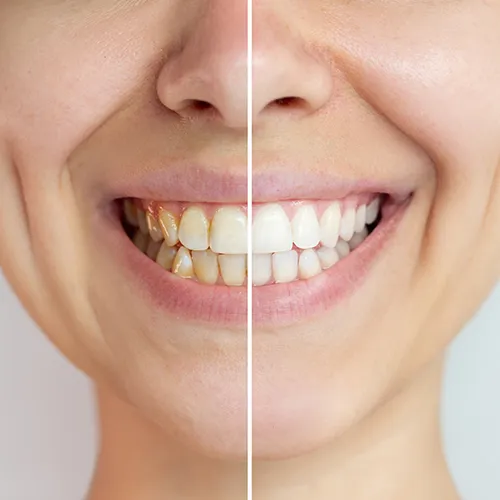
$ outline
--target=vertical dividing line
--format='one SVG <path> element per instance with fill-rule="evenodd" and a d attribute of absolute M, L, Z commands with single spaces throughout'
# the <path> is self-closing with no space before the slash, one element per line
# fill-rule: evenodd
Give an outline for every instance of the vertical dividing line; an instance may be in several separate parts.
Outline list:
<path fill-rule="evenodd" d="M 252 464 L 253 448 L 252 444 L 253 442 L 253 385 L 252 381 L 253 371 L 253 320 L 252 316 L 253 310 L 253 288 L 252 284 L 253 270 L 252 248 L 253 196 L 252 180 L 253 154 L 253 135 L 252 131 L 253 121 L 253 67 L 252 63 L 253 59 L 253 38 L 252 34 L 253 18 L 253 0 L 247 0 L 247 122 L 247 239 L 248 243 L 247 252 L 247 499 L 251 500 L 253 496 L 252 484 L 253 472 Z"/>

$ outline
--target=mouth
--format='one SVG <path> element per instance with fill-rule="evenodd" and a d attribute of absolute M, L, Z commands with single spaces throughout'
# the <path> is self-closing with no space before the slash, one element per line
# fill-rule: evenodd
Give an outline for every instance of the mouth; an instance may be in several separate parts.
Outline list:
<path fill-rule="evenodd" d="M 359 248 L 376 229 L 381 220 L 382 210 L 386 215 L 396 207 L 393 199 L 383 193 L 366 193 L 348 196 L 340 200 L 300 200 L 255 204 L 253 208 L 252 241 L 252 256 L 253 262 L 252 285 L 258 287 L 291 283 L 298 280 L 309 280 L 331 269 Z M 247 219 L 246 206 L 163 202 L 126 198 L 119 201 L 123 228 L 136 247 L 163 270 L 180 278 L 192 280 L 202 285 L 214 286 L 247 287 Z"/>
<path fill-rule="evenodd" d="M 187 323 L 242 327 L 247 323 L 247 287 L 248 279 L 246 177 L 211 170 L 178 168 L 171 166 L 169 176 L 148 172 L 134 179 L 118 179 L 99 196 L 102 216 L 95 219 L 96 241 L 102 242 L 99 252 L 133 288 L 137 301 L 153 314 L 164 312 L 171 318 L 181 319 Z M 383 251 L 391 242 L 411 202 L 419 180 L 402 177 L 391 182 L 346 181 L 326 175 L 297 174 L 279 177 L 261 174 L 254 178 L 254 194 L 252 232 L 252 252 L 253 324 L 264 327 L 297 323 L 333 309 L 362 287 L 377 262 L 382 261 L 387 252 Z"/>

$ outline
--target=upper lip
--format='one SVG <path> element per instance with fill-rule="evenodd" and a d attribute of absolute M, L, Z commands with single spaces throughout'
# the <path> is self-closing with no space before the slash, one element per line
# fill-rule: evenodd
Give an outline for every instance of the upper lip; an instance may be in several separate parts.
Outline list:
<path fill-rule="evenodd" d="M 135 198 L 159 201 L 176 201 L 198 203 L 242 204 L 247 202 L 247 170 L 241 167 L 221 170 L 194 165 L 174 165 L 155 171 L 140 172 L 116 180 L 107 190 L 107 198 L 111 200 L 119 198 Z M 281 167 L 278 169 L 266 168 L 264 172 L 256 170 L 252 176 L 252 188 L 253 202 L 266 202 L 284 200 L 319 199 L 331 200 L 340 199 L 352 194 L 373 193 L 381 193 L 388 194 L 395 199 L 404 200 L 414 191 L 416 186 L 412 184 L 412 179 L 406 178 L 379 180 L 362 178 L 356 179 L 346 179 L 337 173 L 326 170 L 318 172 L 302 172 L 292 168 L 286 170 Z"/>

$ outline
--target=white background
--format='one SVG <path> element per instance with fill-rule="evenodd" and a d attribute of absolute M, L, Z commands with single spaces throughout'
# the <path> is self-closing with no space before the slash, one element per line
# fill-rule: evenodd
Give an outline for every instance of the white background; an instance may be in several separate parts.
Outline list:
<path fill-rule="evenodd" d="M 93 468 L 97 437 L 91 386 L 88 380 L 65 361 L 40 333 L 23 311 L 0 275 L 0 500 L 82 500 Z M 500 293 L 500 285 L 481 311 L 454 343 L 450 352 L 443 402 L 443 430 L 449 462 L 464 500 L 500 500 L 500 494 Z"/>

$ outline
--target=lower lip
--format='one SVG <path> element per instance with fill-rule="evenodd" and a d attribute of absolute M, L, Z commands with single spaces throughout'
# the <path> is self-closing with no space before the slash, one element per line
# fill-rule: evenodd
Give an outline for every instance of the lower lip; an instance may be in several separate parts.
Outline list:
<path fill-rule="evenodd" d="M 330 269 L 313 278 L 306 280 L 299 280 L 286 284 L 277 284 L 253 288 L 253 323 L 260 326 L 283 325 L 299 322 L 331 309 L 362 286 L 374 262 L 388 243 L 403 217 L 409 203 L 401 205 L 387 217 L 383 217 L 375 230 L 360 247 Z M 123 230 L 116 216 L 105 225 L 101 225 L 100 237 L 108 241 L 110 249 L 122 248 L 122 253 L 110 255 L 110 259 L 120 259 L 125 275 L 129 269 L 132 273 L 131 279 L 138 282 L 135 289 L 144 291 L 143 296 L 153 307 L 164 310 L 178 318 L 199 323 L 206 322 L 223 326 L 241 326 L 247 324 L 247 287 L 205 286 L 189 279 L 184 279 L 164 270 L 152 260 L 140 252 L 132 243 Z"/>

